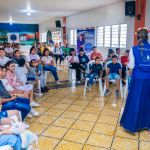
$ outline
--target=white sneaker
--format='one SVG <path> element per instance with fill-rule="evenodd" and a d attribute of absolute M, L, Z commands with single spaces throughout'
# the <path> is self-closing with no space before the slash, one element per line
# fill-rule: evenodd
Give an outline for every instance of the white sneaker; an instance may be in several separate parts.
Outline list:
<path fill-rule="evenodd" d="M 55 83 L 60 84 L 60 81 L 59 80 Z"/>
<path fill-rule="evenodd" d="M 39 116 L 41 114 L 32 108 L 31 109 L 30 113 L 35 117 Z"/>
<path fill-rule="evenodd" d="M 28 118 L 32 118 L 33 116 L 29 113 L 27 116 Z"/>
<path fill-rule="evenodd" d="M 30 103 L 31 108 L 32 107 L 38 107 L 39 105 L 39 104 L 33 101 Z"/>

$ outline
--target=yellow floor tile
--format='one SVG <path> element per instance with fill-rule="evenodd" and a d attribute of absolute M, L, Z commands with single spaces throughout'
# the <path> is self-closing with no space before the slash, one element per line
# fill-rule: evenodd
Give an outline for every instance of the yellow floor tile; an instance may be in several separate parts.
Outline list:
<path fill-rule="evenodd" d="M 41 114 L 45 113 L 49 108 L 45 107 L 36 107 L 38 108 L 33 108 Z"/>
<path fill-rule="evenodd" d="M 45 101 L 39 104 L 41 105 L 39 106 L 44 107 L 48 107 L 49 108 L 56 104 L 56 103 Z"/>
<path fill-rule="evenodd" d="M 74 119 L 62 118 L 61 117 L 57 119 L 53 124 L 53 125 L 58 126 L 69 128 L 70 128 L 75 121 Z"/>
<path fill-rule="evenodd" d="M 94 96 L 90 97 L 92 96 L 81 96 L 77 99 L 79 100 L 90 101 L 91 101 L 93 97 Z"/>
<path fill-rule="evenodd" d="M 90 121 L 91 122 L 95 122 L 97 120 L 98 116 L 97 114 L 86 113 L 82 113 L 79 118 L 79 120 Z"/>
<path fill-rule="evenodd" d="M 45 124 L 49 125 L 50 124 L 55 120 L 56 120 L 56 117 L 43 115 L 41 116 L 33 122 Z"/>
<path fill-rule="evenodd" d="M 102 108 L 98 107 L 85 107 L 87 108 L 83 111 L 87 113 L 100 114 L 102 110 Z"/>
<path fill-rule="evenodd" d="M 52 107 L 54 109 L 60 109 L 65 110 L 71 105 L 69 104 L 57 104 Z"/>
<path fill-rule="evenodd" d="M 59 140 L 53 138 L 43 137 L 42 135 L 39 139 L 38 146 L 39 150 L 53 150 L 56 146 L 58 144 Z"/>
<path fill-rule="evenodd" d="M 102 115 L 106 115 L 111 116 L 118 117 L 120 112 L 119 110 L 108 109 L 104 109 L 102 112 Z"/>
<path fill-rule="evenodd" d="M 123 128 L 118 126 L 116 131 L 115 136 L 119 136 L 120 137 L 134 139 L 138 139 L 138 133 L 132 134 L 128 132 L 126 132 Z"/>
<path fill-rule="evenodd" d="M 100 147 L 109 148 L 110 148 L 112 141 L 113 137 L 112 136 L 104 135 L 100 134 L 92 133 L 89 138 L 87 142 L 87 144 Z"/>
<path fill-rule="evenodd" d="M 49 110 L 45 112 L 45 115 L 56 116 L 57 117 L 61 115 L 64 111 L 65 110 L 56 109 L 50 108 Z"/>
<path fill-rule="evenodd" d="M 85 131 L 76 130 L 72 129 L 70 129 L 64 137 L 64 140 L 66 140 L 79 143 L 84 144 L 86 141 L 90 133 Z"/>
<path fill-rule="evenodd" d="M 116 117 L 111 116 L 107 116 L 101 115 L 97 121 L 98 122 L 99 122 L 112 125 L 116 125 L 118 121 L 118 118 Z"/>
<path fill-rule="evenodd" d="M 64 141 L 61 141 L 58 145 L 55 150 L 81 150 L 83 146 L 82 144 L 75 143 L 63 140 Z"/>
<path fill-rule="evenodd" d="M 38 135 L 39 135 L 49 126 L 47 125 L 35 123 L 32 123 L 29 128 L 29 130 L 33 131 L 32 132 L 37 134 Z"/>
<path fill-rule="evenodd" d="M 84 100 L 77 100 L 72 104 L 77 105 L 83 106 L 81 105 L 86 106 L 90 103 L 88 101 Z"/>
<path fill-rule="evenodd" d="M 66 104 L 70 104 L 74 103 L 75 100 L 64 98 L 58 103 Z"/>
<path fill-rule="evenodd" d="M 115 138 L 113 142 L 112 148 L 116 150 L 138 150 L 138 141 L 124 138 L 116 137 Z"/>
<path fill-rule="evenodd" d="M 150 143 L 150 134 L 148 134 L 148 131 L 141 131 L 140 134 L 140 140 L 145 141 L 149 141 Z"/>
<path fill-rule="evenodd" d="M 58 127 L 54 126 L 50 126 L 49 128 L 44 131 L 45 132 L 41 134 L 44 136 L 48 136 L 53 138 L 57 138 L 60 139 L 64 136 L 68 129 L 66 128 Z"/>
<path fill-rule="evenodd" d="M 85 106 L 73 105 L 72 105 L 66 110 L 73 111 L 82 112 L 84 110 Z"/>
<path fill-rule="evenodd" d="M 87 145 L 85 145 L 83 149 L 84 150 L 106 150 L 108 149 L 98 147 Z"/>
<path fill-rule="evenodd" d="M 73 125 L 71 128 L 81 130 L 90 132 L 92 129 L 94 125 L 94 123 L 92 122 L 85 121 L 77 120 Z"/>
<path fill-rule="evenodd" d="M 95 128 L 94 126 L 93 132 L 98 133 L 106 134 L 109 135 L 113 136 L 115 132 L 116 126 L 99 123 L 96 123 Z"/>
<path fill-rule="evenodd" d="M 150 150 L 150 142 L 146 142 L 142 141 L 140 143 L 140 150 Z"/>
<path fill-rule="evenodd" d="M 104 106 L 104 104 L 100 102 L 95 101 L 91 102 L 88 106 L 93 107 L 98 107 L 103 108 Z"/>
<path fill-rule="evenodd" d="M 50 97 L 46 99 L 46 101 L 56 103 L 60 102 L 62 100 L 60 98 Z"/>
<path fill-rule="evenodd" d="M 70 111 L 65 111 L 62 115 L 61 117 L 70 118 L 70 119 L 74 119 L 78 118 L 78 117 L 80 114 L 80 112 Z"/>

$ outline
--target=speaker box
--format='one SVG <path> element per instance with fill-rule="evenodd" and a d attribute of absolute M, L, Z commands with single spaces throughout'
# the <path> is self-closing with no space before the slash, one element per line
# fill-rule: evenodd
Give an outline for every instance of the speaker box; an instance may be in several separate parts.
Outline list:
<path fill-rule="evenodd" d="M 61 28 L 61 21 L 60 20 L 56 20 L 55 23 L 57 28 Z"/>
<path fill-rule="evenodd" d="M 136 10 L 135 6 L 136 8 L 135 1 L 128 1 L 126 2 L 125 3 L 125 16 L 129 16 L 132 17 L 136 15 L 135 9 Z"/>

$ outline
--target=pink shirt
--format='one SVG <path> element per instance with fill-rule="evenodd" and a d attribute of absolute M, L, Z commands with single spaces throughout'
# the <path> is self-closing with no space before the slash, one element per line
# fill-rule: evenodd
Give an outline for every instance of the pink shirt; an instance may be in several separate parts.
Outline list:
<path fill-rule="evenodd" d="M 21 82 L 18 80 L 16 74 L 8 70 L 7 70 L 6 74 L 6 78 L 9 84 L 14 88 L 21 86 Z"/>

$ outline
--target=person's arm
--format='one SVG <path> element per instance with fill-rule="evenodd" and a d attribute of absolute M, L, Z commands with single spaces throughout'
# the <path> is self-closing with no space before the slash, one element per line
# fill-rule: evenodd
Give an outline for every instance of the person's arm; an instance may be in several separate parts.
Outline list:
<path fill-rule="evenodd" d="M 129 63 L 127 65 L 129 69 L 133 69 L 135 64 L 135 59 L 133 53 L 133 49 L 131 47 L 129 55 Z"/>
<path fill-rule="evenodd" d="M 119 69 L 119 73 L 121 80 L 122 78 L 122 69 Z"/>
<path fill-rule="evenodd" d="M 2 98 L 1 101 L 2 104 L 7 102 L 12 101 L 16 99 L 16 96 L 12 96 L 11 98 Z"/>
<path fill-rule="evenodd" d="M 106 73 L 106 78 L 108 76 L 110 72 L 110 68 L 108 67 L 107 66 Z"/>

